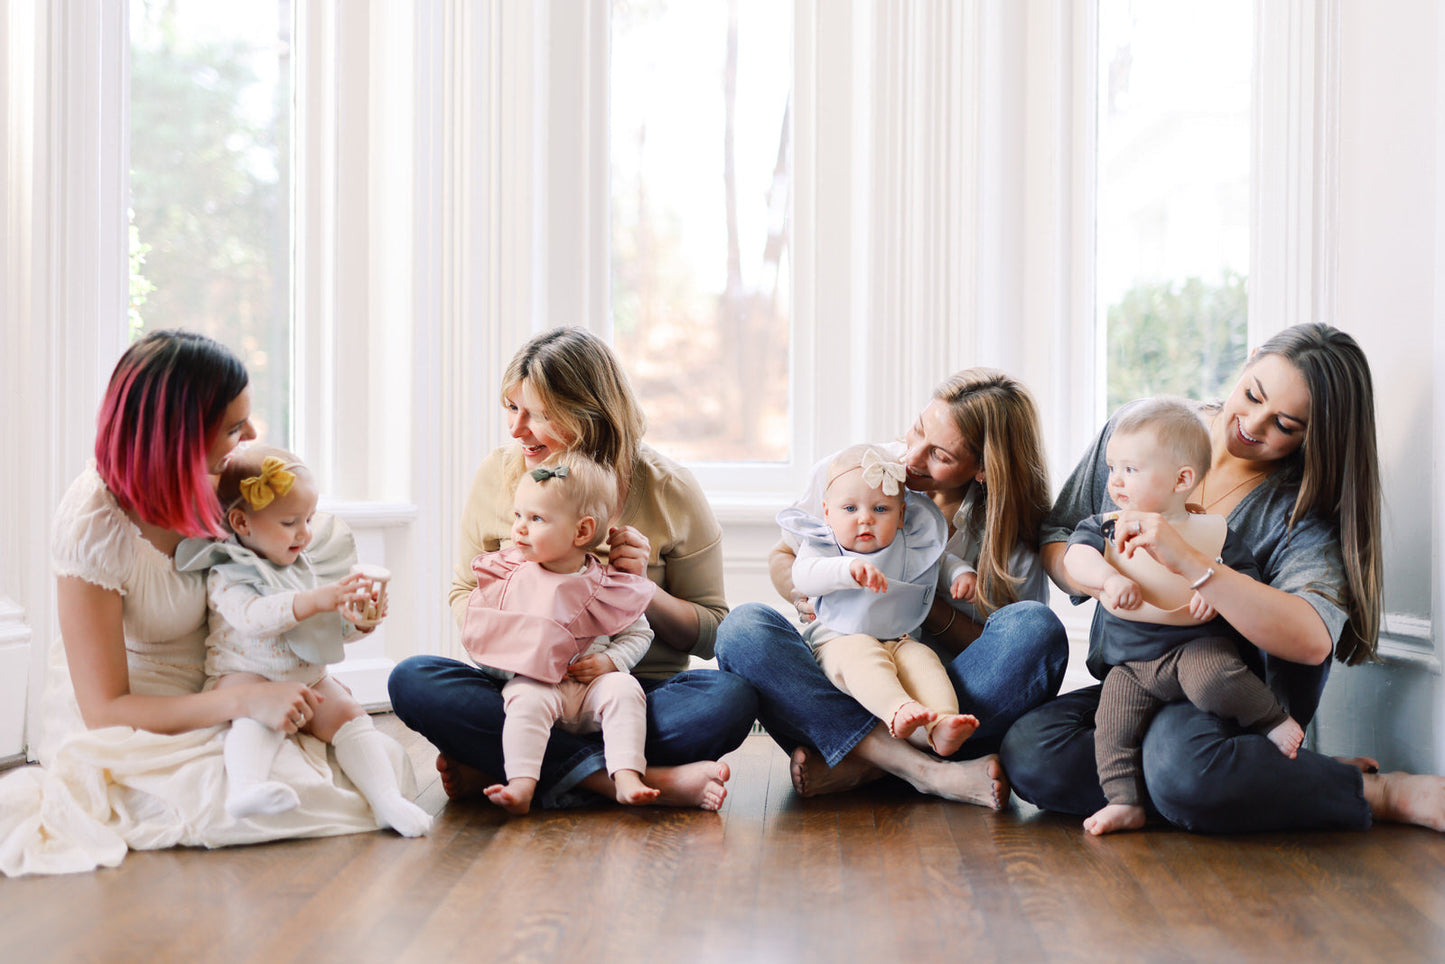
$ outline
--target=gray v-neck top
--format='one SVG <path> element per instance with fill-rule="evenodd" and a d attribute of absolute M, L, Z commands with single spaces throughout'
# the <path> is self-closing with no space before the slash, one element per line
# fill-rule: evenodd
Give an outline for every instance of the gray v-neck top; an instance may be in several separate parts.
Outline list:
<path fill-rule="evenodd" d="M 1305 599 L 1320 616 L 1335 644 L 1347 623 L 1345 576 L 1335 522 L 1313 514 L 1299 521 L 1292 529 L 1287 525 L 1299 488 L 1299 469 L 1291 466 L 1271 474 L 1243 498 L 1227 516 L 1228 525 L 1254 555 L 1263 583 Z M 1108 495 L 1105 451 L 1119 413 L 1115 413 L 1069 476 L 1041 530 L 1041 544 L 1067 541 L 1079 521 L 1092 514 L 1113 511 L 1119 508 Z M 1331 665 L 1328 658 L 1319 666 L 1296 663 L 1271 655 L 1256 647 L 1253 653 L 1245 652 L 1246 661 L 1262 676 L 1292 716 L 1303 725 L 1309 722 L 1316 710 Z M 1090 651 L 1090 664 L 1098 664 L 1098 655 Z M 1073 597 L 1076 605 L 1089 597 Z"/>

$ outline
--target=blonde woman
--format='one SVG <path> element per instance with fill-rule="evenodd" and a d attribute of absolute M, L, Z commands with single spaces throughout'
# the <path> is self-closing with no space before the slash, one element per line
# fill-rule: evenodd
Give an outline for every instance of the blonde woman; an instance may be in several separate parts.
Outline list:
<path fill-rule="evenodd" d="M 1260 564 L 1259 582 L 1190 547 L 1160 514 L 1126 511 L 1116 520 L 1130 541 L 1186 581 L 1254 647 L 1248 654 L 1282 705 L 1303 726 L 1315 715 L 1333 656 L 1350 666 L 1372 659 L 1381 613 L 1380 497 L 1372 381 L 1368 363 L 1354 338 L 1327 325 L 1305 324 L 1283 330 L 1256 349 L 1227 400 L 1201 408 L 1211 434 L 1212 465 L 1190 500 L 1227 519 Z M 1265 737 L 1180 701 L 1166 706 L 1154 717 L 1144 738 L 1142 758 L 1147 807 L 1178 827 L 1212 833 L 1315 828 L 1365 829 L 1373 819 L 1410 822 L 1445 830 L 1445 778 L 1397 773 L 1381 774 L 1369 759 L 1343 762 L 1303 749 L 1290 760 Z M 1021 719 L 1005 740 L 1001 755 L 1019 796 L 1045 809 L 1085 815 L 1105 805 L 1095 768 L 1094 722 L 1100 687 L 1068 693 Z M 1086 593 L 1061 568 L 1067 537 L 1080 518 L 1116 507 L 1108 495 L 1105 450 L 1119 417 L 1117 412 L 1065 485 L 1045 526 L 1043 559 L 1056 583 L 1082 598 Z"/>
<path fill-rule="evenodd" d="M 728 614 L 717 634 L 719 665 L 751 682 L 759 693 L 759 720 L 790 757 L 794 789 L 805 797 L 847 789 L 887 772 L 905 779 L 922 792 L 995 808 L 1003 807 L 1010 792 L 995 752 L 1006 730 L 1018 717 L 1056 695 L 1067 659 L 1067 640 L 1061 623 L 1046 606 L 1048 583 L 1037 554 L 1039 526 L 1048 508 L 1048 485 L 1037 410 L 1025 387 L 1002 371 L 972 367 L 944 381 L 900 443 L 883 447 L 905 465 L 907 487 L 930 497 L 948 522 L 947 552 L 963 561 L 974 577 L 963 593 L 938 593 L 916 634 L 942 652 L 962 713 L 977 717 L 980 727 L 951 759 L 940 759 L 890 735 L 887 726 L 828 681 L 796 627 L 773 608 L 750 603 Z M 807 623 L 813 617 L 812 601 L 796 591 L 792 579 L 795 545 L 785 539 L 774 548 L 769 562 L 773 585 Z M 816 467 L 809 490 L 795 505 L 813 514 L 820 514 L 827 458 Z"/>
<path fill-rule="evenodd" d="M 659 790 L 658 804 L 684 806 L 721 803 L 729 770 L 718 758 L 742 744 L 757 710 L 753 692 L 743 680 L 716 670 L 689 670 L 689 656 L 711 657 L 717 626 L 727 611 L 723 586 L 721 530 L 696 480 L 686 469 L 642 443 L 645 420 L 626 377 L 607 343 L 581 328 L 555 328 L 533 337 L 515 354 L 504 376 L 501 396 L 513 442 L 494 451 L 479 468 L 463 510 L 450 603 L 460 625 L 477 578 L 470 565 L 476 556 L 512 545 L 513 497 L 519 478 L 557 454 L 575 450 L 617 473 L 622 509 L 598 557 L 619 570 L 646 577 L 658 586 L 644 615 L 655 635 L 649 649 L 631 670 L 647 694 L 646 784 Z M 398 717 L 437 746 L 444 789 L 453 798 L 475 795 L 504 777 L 502 683 L 474 665 L 442 657 L 418 656 L 402 661 L 389 678 L 390 695 Z M 544 808 L 575 806 L 618 795 L 607 773 L 600 737 L 556 731 L 548 744 L 534 800 Z"/>

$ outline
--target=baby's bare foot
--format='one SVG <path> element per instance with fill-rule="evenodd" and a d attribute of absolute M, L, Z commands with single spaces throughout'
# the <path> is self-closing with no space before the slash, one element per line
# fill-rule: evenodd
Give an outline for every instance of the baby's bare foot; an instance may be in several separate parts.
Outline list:
<path fill-rule="evenodd" d="M 1010 793 L 1010 787 L 998 755 L 991 754 L 975 760 L 959 762 L 943 761 L 930 761 L 921 780 L 909 780 L 920 791 L 958 802 L 963 802 L 999 810 L 1006 806 Z"/>
<path fill-rule="evenodd" d="M 933 721 L 938 716 L 935 712 L 915 701 L 911 701 L 902 705 L 894 714 L 889 726 L 889 733 L 897 739 L 906 739 L 921 727 Z"/>
<path fill-rule="evenodd" d="M 796 793 L 805 798 L 845 791 L 873 781 L 883 776 L 883 771 L 852 754 L 844 757 L 836 767 L 829 768 L 823 758 L 813 748 L 799 747 L 792 752 L 790 760 L 790 773 L 792 785 Z"/>
<path fill-rule="evenodd" d="M 947 757 L 958 751 L 962 744 L 972 735 L 979 725 L 977 718 L 969 714 L 948 714 L 938 718 L 929 734 L 930 747 L 941 756 Z"/>
<path fill-rule="evenodd" d="M 503 784 L 495 784 L 485 787 L 482 791 L 490 801 L 513 815 L 524 815 L 528 813 L 536 785 L 536 780 L 518 778 Z"/>
<path fill-rule="evenodd" d="M 640 774 L 634 770 L 620 770 L 613 776 L 617 802 L 627 805 L 646 805 L 654 802 L 660 797 L 660 791 L 645 784 Z"/>
<path fill-rule="evenodd" d="M 1273 728 L 1265 735 L 1287 757 L 1292 759 L 1296 758 L 1304 736 L 1304 732 L 1301 726 L 1291 717 L 1287 717 L 1284 721 Z"/>
<path fill-rule="evenodd" d="M 726 763 L 714 761 L 701 761 L 672 767 L 649 767 L 642 779 L 648 787 L 656 788 L 657 794 L 653 801 L 658 805 L 681 807 L 696 807 L 714 812 L 720 808 L 727 795 L 725 784 L 730 777 L 730 769 Z"/>
<path fill-rule="evenodd" d="M 1445 831 L 1445 777 L 1413 774 L 1398 771 L 1382 774 L 1363 774 L 1365 796 L 1375 819 L 1414 824 L 1438 831 Z"/>
<path fill-rule="evenodd" d="M 474 768 L 450 759 L 443 754 L 439 754 L 436 761 L 436 768 L 439 773 L 444 791 L 449 799 L 459 800 L 480 795 L 494 782 L 487 775 Z"/>
<path fill-rule="evenodd" d="M 1116 804 L 1109 804 L 1086 819 L 1083 824 L 1085 830 L 1092 835 L 1102 835 L 1119 831 L 1138 829 L 1145 825 L 1146 817 L 1144 808 L 1138 805 Z"/>

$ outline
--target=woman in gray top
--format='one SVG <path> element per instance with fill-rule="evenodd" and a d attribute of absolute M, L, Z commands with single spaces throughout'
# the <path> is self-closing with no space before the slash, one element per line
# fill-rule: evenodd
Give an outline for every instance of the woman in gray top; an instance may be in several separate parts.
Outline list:
<path fill-rule="evenodd" d="M 1332 655 L 1351 666 L 1374 656 L 1381 610 L 1380 501 L 1372 381 L 1365 357 L 1351 336 L 1322 324 L 1289 327 L 1259 346 L 1227 400 L 1200 410 L 1211 431 L 1213 465 L 1191 500 L 1226 518 L 1258 560 L 1262 580 L 1257 582 L 1190 548 L 1159 515 L 1127 511 L 1118 520 L 1131 542 L 1189 581 L 1252 644 L 1243 654 L 1294 718 L 1306 725 L 1317 709 Z M 1367 828 L 1373 819 L 1411 822 L 1445 830 L 1445 778 L 1377 772 L 1372 760 L 1342 761 L 1304 750 L 1291 761 L 1264 738 L 1182 702 L 1165 706 L 1151 722 L 1142 750 L 1149 809 L 1186 830 L 1221 833 L 1304 828 Z M 1094 718 L 1100 691 L 1097 686 L 1065 694 L 1018 720 L 999 751 L 1015 792 L 1043 809 L 1087 815 L 1105 804 L 1095 767 Z M 1041 558 L 1055 582 L 1082 602 L 1083 591 L 1068 580 L 1061 563 L 1069 534 L 1080 518 L 1117 508 L 1108 497 L 1104 452 L 1115 423 L 1111 420 L 1065 484 L 1043 529 Z"/>

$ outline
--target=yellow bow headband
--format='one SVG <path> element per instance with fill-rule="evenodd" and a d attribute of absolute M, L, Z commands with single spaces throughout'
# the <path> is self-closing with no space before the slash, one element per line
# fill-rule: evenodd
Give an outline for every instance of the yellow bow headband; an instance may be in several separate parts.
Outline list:
<path fill-rule="evenodd" d="M 254 512 L 263 509 L 277 497 L 284 497 L 291 489 L 295 481 L 295 474 L 286 470 L 284 461 L 274 456 L 268 456 L 263 461 L 260 475 L 242 479 L 239 486 L 242 497 Z"/>
<path fill-rule="evenodd" d="M 826 486 L 831 486 L 834 481 L 843 475 L 855 470 L 861 470 L 864 482 L 871 488 L 881 489 L 884 494 L 891 497 L 899 494 L 906 480 L 906 467 L 900 462 L 888 460 L 880 457 L 876 450 L 870 448 L 865 450 L 859 464 L 841 470 L 827 479 Z"/>

